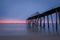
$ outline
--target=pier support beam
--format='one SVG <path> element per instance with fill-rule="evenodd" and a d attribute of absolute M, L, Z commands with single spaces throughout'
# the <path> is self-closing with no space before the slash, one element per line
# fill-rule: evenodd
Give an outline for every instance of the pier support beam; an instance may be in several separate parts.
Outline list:
<path fill-rule="evenodd" d="M 30 27 L 31 25 L 31 21 L 29 19 L 27 22 Z"/>
<path fill-rule="evenodd" d="M 45 33 L 45 15 L 43 18 L 44 22 L 43 20 L 43 29 Z"/>
<path fill-rule="evenodd" d="M 34 19 L 32 19 L 32 26 L 34 29 Z"/>
<path fill-rule="evenodd" d="M 42 32 L 42 20 L 40 16 L 40 32 Z"/>
<path fill-rule="evenodd" d="M 49 16 L 48 14 L 47 19 L 48 28 L 49 30 Z"/>
<path fill-rule="evenodd" d="M 57 30 L 58 25 L 57 20 L 58 22 L 57 18 L 57 14 L 58 14 L 56 9 L 56 32 Z"/>
<path fill-rule="evenodd" d="M 54 32 L 54 26 L 53 17 L 51 13 L 51 16 L 50 14 L 51 18 L 52 28 Z"/>
<path fill-rule="evenodd" d="M 38 19 L 35 19 L 35 27 L 38 27 Z"/>
<path fill-rule="evenodd" d="M 60 23 L 60 9 L 58 13 L 59 19 L 59 25 Z"/>
<path fill-rule="evenodd" d="M 43 19 L 44 17 L 43 28 L 45 28 L 45 16 L 44 15 Z"/>
<path fill-rule="evenodd" d="M 40 17 L 40 29 L 42 26 L 42 19 Z"/>

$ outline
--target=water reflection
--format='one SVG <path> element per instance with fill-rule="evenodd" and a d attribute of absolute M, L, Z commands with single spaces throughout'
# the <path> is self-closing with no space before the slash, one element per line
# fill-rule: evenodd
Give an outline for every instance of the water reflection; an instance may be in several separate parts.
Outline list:
<path fill-rule="evenodd" d="M 38 25 L 34 24 L 30 25 L 31 24 L 27 24 L 27 28 L 29 32 L 38 32 Z"/>
<path fill-rule="evenodd" d="M 59 36 L 60 32 L 60 24 L 58 28 L 57 26 L 57 30 L 55 25 L 54 28 L 54 30 L 51 24 L 48 30 L 48 26 L 49 25 L 45 24 L 45 27 L 38 25 L 40 24 L 36 24 L 32 23 L 34 24 L 27 24 L 27 26 L 26 28 L 26 24 L 0 24 L 0 36 L 4 35 L 2 36 L 7 35 L 18 35 L 22 34 L 20 35 L 25 34 L 36 33 L 40 33 L 38 34 L 42 33 L 46 34 L 44 33 L 53 34 L 58 34 Z"/>
<path fill-rule="evenodd" d="M 47 23 L 45 26 L 41 26 L 36 24 L 29 25 L 31 24 L 26 24 L 28 25 L 27 28 L 29 32 L 38 32 L 43 33 L 54 34 L 60 34 L 60 29 L 59 24 L 56 29 L 56 26 L 52 27 L 51 23 L 49 29 Z"/>
<path fill-rule="evenodd" d="M 7 36 L 18 35 L 22 35 L 27 34 L 26 25 L 27 24 L 0 24 L 0 36 Z"/>

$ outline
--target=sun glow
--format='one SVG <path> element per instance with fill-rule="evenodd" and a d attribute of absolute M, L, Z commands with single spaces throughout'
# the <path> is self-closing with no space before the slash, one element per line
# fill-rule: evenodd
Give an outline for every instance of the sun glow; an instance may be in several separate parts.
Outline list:
<path fill-rule="evenodd" d="M 26 20 L 22 20 L 12 19 L 3 19 L 1 20 L 0 18 L 0 23 L 26 23 Z M 49 23 L 52 23 L 51 19 L 50 21 L 49 19 Z M 46 24 L 48 22 L 46 21 L 45 21 Z M 43 20 L 42 23 L 44 23 L 44 22 Z M 52 22 L 55 23 L 55 21 Z M 58 22 L 59 24 L 59 21 Z"/>
<path fill-rule="evenodd" d="M 0 20 L 0 23 L 26 23 L 26 21 L 25 20 L 21 20 L 9 19 L 2 19 L 4 20 Z"/>

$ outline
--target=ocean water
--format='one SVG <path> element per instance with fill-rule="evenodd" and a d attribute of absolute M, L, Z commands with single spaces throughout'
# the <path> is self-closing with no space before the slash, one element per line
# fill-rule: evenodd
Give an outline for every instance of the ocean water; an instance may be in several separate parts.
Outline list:
<path fill-rule="evenodd" d="M 60 25 L 58 24 L 56 29 L 56 25 L 55 23 L 53 27 L 51 23 L 49 26 L 49 27 L 48 29 L 48 24 L 45 24 L 45 28 L 44 29 L 43 24 L 41 28 L 39 24 L 37 25 L 32 25 L 32 26 L 28 24 L 0 24 L 0 36 L 11 36 L 20 35 L 24 35 L 36 33 L 45 34 L 60 34 Z"/>

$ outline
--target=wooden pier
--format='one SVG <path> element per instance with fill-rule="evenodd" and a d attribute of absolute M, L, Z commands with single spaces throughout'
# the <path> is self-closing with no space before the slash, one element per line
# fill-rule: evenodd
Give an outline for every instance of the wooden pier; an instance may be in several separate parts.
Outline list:
<path fill-rule="evenodd" d="M 51 21 L 52 27 L 54 30 L 54 23 L 56 23 L 56 32 L 57 30 L 58 24 L 60 24 L 60 7 L 56 7 L 56 8 L 51 9 L 45 12 L 41 13 L 37 15 L 32 16 L 27 18 L 27 24 L 31 25 L 33 25 L 32 28 L 33 26 L 33 29 L 35 24 L 35 27 L 37 25 L 36 29 L 38 27 L 38 23 L 40 25 L 40 29 L 43 28 L 45 29 L 46 20 L 48 25 L 47 25 L 48 27 L 48 31 L 50 26 L 49 25 L 50 24 L 49 21 Z M 56 20 L 54 22 L 53 17 L 54 17 L 53 14 L 57 15 L 56 16 L 55 18 Z M 49 16 L 50 18 L 52 20 L 49 20 Z"/>

